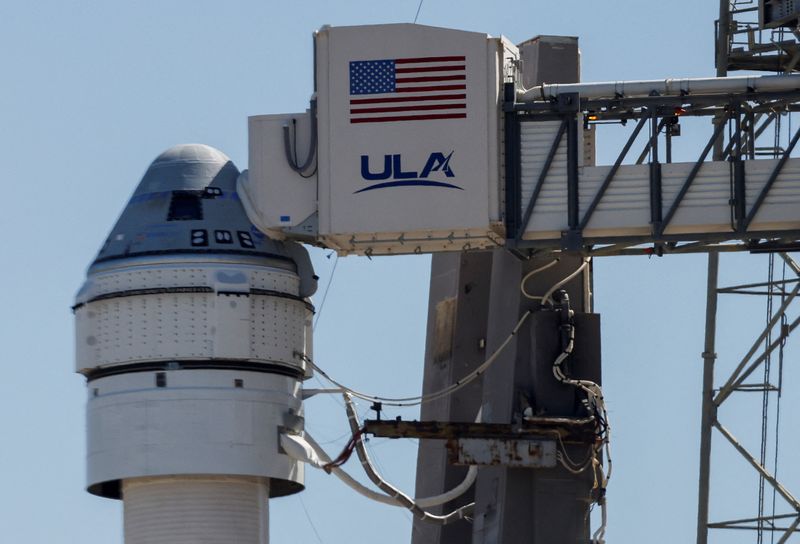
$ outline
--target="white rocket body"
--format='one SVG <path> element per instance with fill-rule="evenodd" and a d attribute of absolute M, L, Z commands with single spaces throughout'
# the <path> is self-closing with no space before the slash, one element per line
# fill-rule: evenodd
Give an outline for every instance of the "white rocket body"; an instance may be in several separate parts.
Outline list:
<path fill-rule="evenodd" d="M 268 240 L 248 221 L 235 190 L 238 171 L 224 154 L 204 145 L 172 147 L 152 163 L 93 265 L 75 303 L 77 371 L 87 376 L 87 488 L 91 493 L 124 501 L 125 539 L 128 544 L 239 542 L 243 544 L 268 542 L 268 498 L 294 493 L 303 489 L 303 465 L 283 453 L 279 445 L 280 432 L 303 432 L 301 382 L 306 373 L 302 355 L 310 356 L 312 307 L 307 300 L 317 286 L 306 251 L 299 245 Z"/>

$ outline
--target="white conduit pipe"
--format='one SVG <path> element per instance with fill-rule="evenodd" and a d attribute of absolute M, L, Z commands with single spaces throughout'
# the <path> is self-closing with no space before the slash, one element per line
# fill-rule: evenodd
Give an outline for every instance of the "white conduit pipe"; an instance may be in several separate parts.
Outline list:
<path fill-rule="evenodd" d="M 551 302 L 551 298 L 554 292 L 567 283 L 583 271 L 589 264 L 591 257 L 583 259 L 585 260 L 580 267 L 566 277 L 561 280 L 555 284 L 543 295 L 542 300 L 542 304 L 548 304 Z"/>
<path fill-rule="evenodd" d="M 741 76 L 718 78 L 692 78 L 622 81 L 566 84 L 545 84 L 529 89 L 518 89 L 517 98 L 520 102 L 545 101 L 556 98 L 560 94 L 577 93 L 583 98 L 643 97 L 652 95 L 671 96 L 691 94 L 716 94 L 743 93 L 751 91 L 774 92 L 800 90 L 800 75 L 767 75 L 763 76 Z"/>
<path fill-rule="evenodd" d="M 470 465 L 463 481 L 458 485 L 450 490 L 439 495 L 413 499 L 420 508 L 428 508 L 444 504 L 464 494 L 474 483 L 477 477 L 478 468 L 477 465 Z"/>
<path fill-rule="evenodd" d="M 526 290 L 525 285 L 530 277 L 551 267 L 558 263 L 559 258 L 547 264 L 533 270 L 524 276 L 521 281 L 520 286 L 521 293 L 528 299 L 536 300 L 540 300 L 543 306 L 552 303 L 551 298 L 554 292 L 567 283 L 583 271 L 589 264 L 592 258 L 586 257 L 577 269 L 548 289 L 544 295 L 540 296 L 532 295 Z"/>
<path fill-rule="evenodd" d="M 374 484 L 412 512 L 422 521 L 445 525 L 469 517 L 474 508 L 474 502 L 463 506 L 445 515 L 436 515 L 424 510 L 411 498 L 384 480 L 374 468 L 364 445 L 363 437 L 359 437 L 356 441 L 355 447 L 360 461 L 367 475 Z M 343 393 L 351 430 L 355 436 L 359 431 L 360 427 L 351 396 L 347 393 Z"/>
<path fill-rule="evenodd" d="M 280 438 L 281 446 L 290 457 L 320 469 L 332 460 L 309 434 L 305 432 L 305 437 L 293 435 L 282 434 Z M 331 472 L 350 488 L 365 497 L 377 502 L 393 506 L 401 506 L 396 500 L 382 493 L 378 493 L 364 486 L 345 471 L 338 467 L 332 467 Z"/>
<path fill-rule="evenodd" d="M 281 446 L 290 457 L 320 469 L 325 465 L 331 462 L 331 458 L 307 431 L 304 436 L 281 434 Z M 440 505 L 450 501 L 462 495 L 473 485 L 477 477 L 478 466 L 471 465 L 463 481 L 449 491 L 434 496 L 414 499 L 415 503 L 422 508 L 428 508 Z M 339 467 L 332 467 L 331 472 L 350 488 L 367 498 L 380 503 L 400 507 L 404 506 L 394 498 L 382 493 L 376 492 L 363 485 Z"/>

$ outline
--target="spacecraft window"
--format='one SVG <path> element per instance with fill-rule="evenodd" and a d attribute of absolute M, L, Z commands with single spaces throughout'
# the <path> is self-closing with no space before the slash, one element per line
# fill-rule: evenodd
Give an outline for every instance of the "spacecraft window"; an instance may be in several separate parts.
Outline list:
<path fill-rule="evenodd" d="M 203 212 L 201 194 L 197 192 L 187 191 L 173 191 L 172 193 L 167 220 L 170 221 L 199 220 L 203 220 Z"/>

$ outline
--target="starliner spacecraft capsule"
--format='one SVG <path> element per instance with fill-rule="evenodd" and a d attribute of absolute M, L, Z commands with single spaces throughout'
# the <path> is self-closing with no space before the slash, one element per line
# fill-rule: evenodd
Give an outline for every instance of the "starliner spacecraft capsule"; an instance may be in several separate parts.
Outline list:
<path fill-rule="evenodd" d="M 268 498 L 294 493 L 303 489 L 303 466 L 280 450 L 279 434 L 303 431 L 301 384 L 306 372 L 303 356 L 310 356 L 312 307 L 308 299 L 316 290 L 316 279 L 306 250 L 298 244 L 267 239 L 249 222 L 235 189 L 239 171 L 225 154 L 205 145 L 179 145 L 161 154 L 149 167 L 92 265 L 75 301 L 77 371 L 87 378 L 87 489 L 96 495 L 123 500 L 126 544 L 218 542 L 268 543 Z"/>

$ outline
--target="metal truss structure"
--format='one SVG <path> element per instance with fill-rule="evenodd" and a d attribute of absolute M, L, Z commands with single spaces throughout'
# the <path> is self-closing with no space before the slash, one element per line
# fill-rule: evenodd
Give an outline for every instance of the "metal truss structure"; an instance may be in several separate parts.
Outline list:
<path fill-rule="evenodd" d="M 751 70 L 775 72 L 790 72 L 800 70 L 800 33 L 789 25 L 765 25 L 763 9 L 766 2 L 757 0 L 724 0 L 728 5 L 727 18 L 723 15 L 716 24 L 718 69 L 723 67 L 726 71 Z"/>
<path fill-rule="evenodd" d="M 505 99 L 505 191 L 507 246 L 518 251 L 555 250 L 577 251 L 587 255 L 654 254 L 718 251 L 780 251 L 800 247 L 800 232 L 783 230 L 754 230 L 751 225 L 800 138 L 800 129 L 795 132 L 753 202 L 746 202 L 748 183 L 744 162 L 757 159 L 760 154 L 755 142 L 773 122 L 784 113 L 800 110 L 800 91 L 778 92 L 752 92 L 737 94 L 625 97 L 606 99 L 583 98 L 576 94 L 560 94 L 558 100 L 516 103 L 512 83 L 507 83 Z M 651 233 L 645 236 L 586 236 L 584 231 L 623 163 L 638 143 L 642 146 L 635 164 L 649 164 L 650 217 Z M 720 159 L 730 163 L 730 228 L 723 232 L 667 233 L 668 228 L 714 148 L 727 138 Z M 619 123 L 625 125 L 631 122 L 633 129 L 588 207 L 579 209 L 581 181 L 578 157 L 581 151 L 578 136 L 581 124 Z M 567 230 L 561 233 L 560 239 L 526 240 L 523 236 L 551 166 L 564 138 L 566 139 L 567 175 Z M 685 117 L 706 117 L 713 121 L 710 137 L 684 181 L 674 201 L 666 202 L 662 194 L 661 164 L 672 162 L 672 137 L 679 133 L 680 120 Z M 560 126 L 528 202 L 522 202 L 521 155 L 521 128 L 523 123 L 560 121 Z"/>
<path fill-rule="evenodd" d="M 774 464 L 770 472 L 766 457 L 770 398 L 777 397 L 779 403 L 782 387 L 783 350 L 789 335 L 800 323 L 800 316 L 789 321 L 789 312 L 800 290 L 800 267 L 787 253 L 777 253 L 794 276 L 791 280 L 774 278 L 774 254 L 770 258 L 768 281 L 720 288 L 718 284 L 719 252 L 709 252 L 703 381 L 698 502 L 697 544 L 707 544 L 711 529 L 754 531 L 758 544 L 765 542 L 765 535 L 770 534 L 770 542 L 784 543 L 800 529 L 800 502 L 777 477 L 779 424 L 775 424 Z M 757 17 L 763 18 L 764 1 L 756 0 L 720 0 L 719 18 L 716 22 L 716 67 L 718 76 L 726 76 L 729 70 L 756 70 L 789 73 L 797 70 L 800 59 L 800 36 L 795 29 L 781 27 L 765 29 Z M 742 456 L 758 475 L 758 511 L 756 516 L 709 523 L 710 477 L 712 463 L 711 446 L 714 429 Z M 750 348 L 721 386 L 715 387 L 714 371 L 716 362 L 717 303 L 719 295 L 738 295 L 765 296 L 767 301 L 767 321 Z M 749 451 L 718 418 L 719 407 L 734 401 L 740 393 L 756 391 L 762 394 L 761 432 L 760 451 L 758 457 Z M 771 124 L 774 131 L 773 145 L 755 149 L 759 155 L 788 156 L 798 139 L 794 136 L 786 149 L 781 144 L 781 112 L 771 112 L 752 136 L 758 138 Z M 779 364 L 777 385 L 772 383 L 771 360 L 777 351 Z M 775 512 L 775 500 L 779 495 L 792 512 L 783 514 Z M 765 512 L 765 496 L 771 489 L 773 498 L 772 513 Z M 714 159 L 723 159 L 728 150 L 718 141 Z M 759 383 L 746 383 L 747 378 L 762 370 L 763 380 Z M 767 242 L 757 245 L 764 249 L 781 249 L 781 243 Z M 774 311 L 773 302 L 777 296 L 781 305 Z M 780 417 L 779 404 L 774 416 Z"/>
<path fill-rule="evenodd" d="M 772 470 L 768 469 L 767 450 L 767 426 L 769 418 L 769 399 L 780 395 L 782 388 L 783 351 L 788 337 L 800 324 L 800 316 L 790 317 L 790 310 L 796 308 L 796 300 L 800 290 L 800 266 L 786 253 L 778 253 L 793 277 L 789 279 L 774 279 L 772 272 L 768 281 L 725 287 L 718 287 L 719 253 L 709 254 L 704 362 L 703 399 L 701 430 L 701 458 L 700 465 L 697 543 L 704 544 L 708 542 L 709 529 L 734 529 L 755 531 L 760 544 L 767 533 L 773 533 L 779 537 L 778 544 L 784 543 L 796 532 L 800 532 L 800 501 L 776 478 L 777 460 L 777 443 L 775 447 L 775 463 Z M 754 517 L 714 522 L 709 522 L 711 451 L 711 440 L 714 429 L 739 453 L 756 472 L 759 479 L 758 515 Z M 717 305 L 718 296 L 727 294 L 765 296 L 768 301 L 768 320 L 747 351 L 721 385 L 715 385 L 714 372 L 717 356 L 715 352 Z M 738 393 L 754 393 L 762 393 L 762 421 L 761 450 L 759 456 L 748 450 L 717 415 L 721 407 L 734 401 Z M 780 496 L 793 512 L 784 514 L 766 513 L 765 498 L 771 490 L 774 498 Z M 779 364 L 777 370 L 770 365 L 777 354 Z M 774 257 L 770 258 L 770 270 L 774 271 Z M 773 309 L 772 300 L 780 301 L 777 309 Z M 752 381 L 760 374 L 764 378 L 760 381 Z M 779 404 L 774 417 L 779 417 Z"/>

